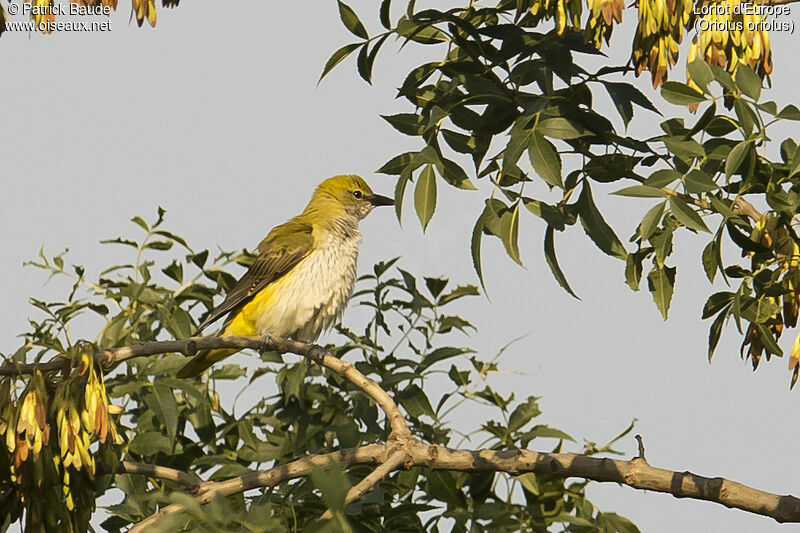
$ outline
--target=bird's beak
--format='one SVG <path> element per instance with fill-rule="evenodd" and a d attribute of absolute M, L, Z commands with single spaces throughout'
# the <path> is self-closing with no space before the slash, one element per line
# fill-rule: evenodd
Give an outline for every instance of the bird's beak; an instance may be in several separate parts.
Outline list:
<path fill-rule="evenodd" d="M 381 195 L 374 194 L 370 195 L 365 198 L 374 206 L 390 206 L 395 204 L 394 199 Z"/>

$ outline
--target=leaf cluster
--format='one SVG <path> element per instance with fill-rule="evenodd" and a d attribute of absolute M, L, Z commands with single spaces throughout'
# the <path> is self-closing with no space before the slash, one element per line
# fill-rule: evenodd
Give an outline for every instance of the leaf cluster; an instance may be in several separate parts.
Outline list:
<path fill-rule="evenodd" d="M 556 235 L 579 223 L 586 235 L 605 254 L 624 261 L 625 282 L 638 291 L 643 277 L 660 313 L 666 320 L 677 280 L 677 267 L 670 264 L 677 231 L 710 235 L 700 262 L 712 284 L 718 272 L 724 283 L 740 285 L 711 296 L 703 312 L 704 318 L 714 318 L 709 335 L 709 358 L 713 354 L 725 324 L 732 319 L 743 338 L 742 355 L 756 366 L 761 358 L 784 354 L 778 343 L 783 328 L 796 326 L 798 303 L 795 216 L 799 209 L 800 159 L 796 141 L 789 138 L 780 142 L 780 160 L 770 159 L 771 133 L 776 122 L 800 120 L 798 107 L 762 100 L 762 72 L 756 73 L 743 63 L 731 71 L 698 58 L 688 65 L 691 83 L 664 82 L 660 93 L 669 103 L 703 109 L 691 125 L 683 118 L 664 117 L 657 132 L 645 139 L 622 134 L 598 107 L 598 99 L 609 97 L 626 128 L 632 122 L 635 107 L 661 114 L 649 98 L 631 84 L 619 79 L 630 67 L 606 65 L 593 72 L 582 66 L 582 58 L 600 53 L 583 33 L 567 29 L 541 33 L 528 15 L 534 9 L 526 3 L 503 2 L 441 10 L 415 11 L 413 1 L 395 25 L 387 24 L 388 7 L 382 10 L 381 24 L 405 43 L 429 46 L 440 59 L 422 64 L 408 72 L 398 92 L 413 110 L 384 117 L 398 132 L 420 138 L 421 150 L 397 155 L 378 170 L 396 178 L 395 200 L 398 218 L 407 199 L 406 190 L 415 181 L 413 201 L 423 229 L 432 221 L 437 205 L 438 183 L 485 197 L 483 210 L 476 214 L 470 243 L 474 268 L 483 285 L 484 275 L 481 252 L 486 236 L 498 238 L 510 259 L 521 264 L 524 251 L 520 249 L 523 215 L 527 212 L 544 222 L 543 253 L 554 278 L 570 295 L 577 296 L 557 260 Z M 660 200 L 644 214 L 631 239 L 634 249 L 622 243 L 595 197 L 612 187 L 617 196 Z M 800 369 L 800 343 L 796 342 L 790 361 L 793 385 Z M 750 264 L 724 258 L 723 250 L 737 250 Z M 768 207 L 764 214 L 752 204 Z"/>
<path fill-rule="evenodd" d="M 181 237 L 163 229 L 163 210 L 152 225 L 137 217 L 133 221 L 144 233 L 142 240 L 116 239 L 110 242 L 128 247 L 137 260 L 102 272 L 97 281 L 88 281 L 83 268 L 67 269 L 63 255 L 37 261 L 36 266 L 60 277 L 70 276 L 66 303 L 38 302 L 34 305 L 43 317 L 24 337 L 25 345 L 14 357 L 18 364 L 42 360 L 47 355 L 76 353 L 78 362 L 67 380 L 53 372 L 4 379 L 2 393 L 18 399 L 10 404 L 18 411 L 34 389 L 46 411 L 71 406 L 79 420 L 87 420 L 91 401 L 115 412 L 113 423 L 120 439 L 89 445 L 80 468 L 69 467 L 69 490 L 81 517 L 52 530 L 85 531 L 97 497 L 122 493 L 122 500 L 107 507 L 103 529 L 117 532 L 171 503 L 181 503 L 185 510 L 158 523 L 165 530 L 221 530 L 276 531 L 326 528 L 351 531 L 475 530 L 490 526 L 499 531 L 592 531 L 599 530 L 638 531 L 629 521 L 615 514 L 601 512 L 585 497 L 586 482 L 570 483 L 544 475 L 473 474 L 412 468 L 391 474 L 361 500 L 344 506 L 346 490 L 371 471 L 369 466 L 315 468 L 310 477 L 288 481 L 251 493 L 220 497 L 202 506 L 175 481 L 133 474 L 90 476 L 89 464 L 115 465 L 120 460 L 156 465 L 199 475 L 204 480 L 223 480 L 294 461 L 298 458 L 386 440 L 390 431 L 384 415 L 351 382 L 312 365 L 270 352 L 214 368 L 202 379 L 180 380 L 173 375 L 185 360 L 178 354 L 128 359 L 122 367 L 104 376 L 87 358 L 94 346 L 70 340 L 68 333 L 86 310 L 107 320 L 97 339 L 111 346 L 184 336 L 206 312 L 212 300 L 232 279 L 225 267 L 235 259 L 246 263 L 248 255 L 221 254 L 213 265 L 207 265 L 207 251 L 194 252 Z M 407 416 L 412 432 L 424 441 L 453 446 L 478 440 L 480 446 L 495 449 L 522 448 L 545 441 L 559 451 L 564 442 L 575 442 L 567 433 L 538 421 L 541 413 L 536 397 L 517 400 L 514 394 L 502 394 L 491 385 L 491 376 L 499 371 L 498 355 L 488 360 L 456 342 L 476 329 L 458 311 L 479 291 L 472 285 L 452 286 L 446 278 L 416 276 L 398 267 L 398 259 L 378 263 L 358 281 L 354 302 L 367 318 L 360 326 L 339 327 L 340 341 L 327 348 L 339 357 L 346 357 L 394 397 Z M 54 508 L 68 482 L 40 471 L 50 455 L 30 453 L 12 468 L 6 447 L 0 447 L 3 472 L 0 496 L 18 501 L 12 520 L 39 521 L 35 505 Z M 14 415 L 0 414 L 13 435 L 34 442 L 35 428 L 44 431 L 34 409 L 21 417 L 34 425 L 18 426 Z M 454 422 L 456 413 L 463 409 L 487 411 L 486 421 L 465 431 Z M 586 453 L 614 453 L 611 444 L 600 447 L 587 442 Z M 319 517 L 329 507 L 334 513 L 334 521 L 319 525 Z M 187 252 L 181 261 L 170 256 L 177 244 Z M 44 479 L 52 493 L 36 500 Z M 186 330 L 177 317 L 186 315 Z"/>

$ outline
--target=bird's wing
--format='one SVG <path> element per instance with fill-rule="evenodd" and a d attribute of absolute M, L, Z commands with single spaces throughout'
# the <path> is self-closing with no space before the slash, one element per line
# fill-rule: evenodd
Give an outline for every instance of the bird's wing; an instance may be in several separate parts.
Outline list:
<path fill-rule="evenodd" d="M 259 255 L 249 269 L 230 291 L 223 302 L 209 313 L 203 322 L 198 326 L 197 333 L 223 316 L 244 305 L 261 290 L 269 284 L 285 275 L 305 257 L 309 254 L 313 246 L 312 225 L 293 219 L 285 224 L 275 227 L 265 239 L 258 245 Z"/>

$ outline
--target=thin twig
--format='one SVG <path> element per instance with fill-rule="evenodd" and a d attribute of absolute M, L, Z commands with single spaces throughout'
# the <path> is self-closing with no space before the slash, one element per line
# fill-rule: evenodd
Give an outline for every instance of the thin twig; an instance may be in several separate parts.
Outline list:
<path fill-rule="evenodd" d="M 645 454 L 645 449 L 641 435 L 637 434 L 636 436 L 635 434 L 635 440 L 637 441 L 638 449 L 638 454 L 637 458 L 646 461 Z"/>
<path fill-rule="evenodd" d="M 346 505 L 358 499 L 371 490 L 378 483 L 405 462 L 406 458 L 406 453 L 404 449 L 397 449 L 390 455 L 388 459 L 369 474 L 349 490 L 345 498 L 345 505 Z M 322 515 L 321 520 L 330 520 L 333 516 L 333 512 L 329 509 Z"/>

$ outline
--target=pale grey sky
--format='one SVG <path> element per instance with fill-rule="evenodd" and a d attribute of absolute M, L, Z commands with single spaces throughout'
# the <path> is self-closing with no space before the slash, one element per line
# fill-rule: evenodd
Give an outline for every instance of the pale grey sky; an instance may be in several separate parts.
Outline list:
<path fill-rule="evenodd" d="M 167 209 L 167 226 L 198 247 L 253 248 L 271 227 L 301 210 L 315 184 L 334 173 L 359 173 L 381 194 L 393 191 L 394 179 L 373 172 L 391 156 L 419 146 L 418 141 L 397 133 L 377 115 L 409 110 L 406 103 L 393 98 L 407 71 L 433 53 L 426 49 L 386 47 L 377 61 L 372 88 L 358 79 L 351 58 L 316 87 L 323 64 L 335 48 L 354 40 L 340 24 L 335 2 L 194 1 L 173 10 L 160 9 L 156 30 L 129 25 L 124 0 L 107 33 L 5 34 L 0 39 L 4 68 L 2 180 L 4 191 L 0 213 L 0 294 L 4 295 L 4 319 L 0 324 L 0 352 L 12 353 L 33 312 L 27 298 L 63 296 L 64 284 L 43 285 L 42 272 L 21 266 L 43 246 L 51 253 L 70 247 L 69 260 L 86 264 L 90 273 L 124 258 L 124 251 L 98 245 L 97 241 L 133 231 L 128 219 L 138 214 L 151 219 L 158 205 Z M 542 420 L 581 438 L 604 442 L 636 418 L 653 466 L 728 478 L 779 494 L 800 493 L 795 457 L 800 431 L 794 411 L 800 391 L 789 392 L 785 359 L 763 364 L 754 375 L 738 356 L 738 336 L 728 327 L 712 364 L 706 361 L 707 323 L 698 319 L 709 288 L 698 259 L 703 240 L 684 231 L 677 237 L 678 282 L 669 321 L 663 323 L 647 292 L 632 293 L 623 283 L 623 265 L 598 251 L 577 226 L 556 238 L 561 264 L 583 301 L 573 300 L 556 285 L 542 257 L 543 222 L 526 215 L 519 234 L 525 270 L 508 261 L 498 241 L 485 239 L 484 267 L 491 299 L 473 302 L 468 314 L 480 331 L 467 341 L 488 358 L 511 339 L 529 333 L 505 353 L 501 367 L 521 373 L 497 376 L 493 384 L 522 398 L 530 394 L 542 396 Z M 375 212 L 361 225 L 365 236 L 359 270 L 364 273 L 375 260 L 402 255 L 403 266 L 418 274 L 447 276 L 460 283 L 475 282 L 469 255 L 469 234 L 486 193 L 454 191 L 440 184 L 440 206 L 424 237 L 409 202 L 402 228 L 389 210 Z M 685 500 L 607 484 L 591 484 L 589 495 L 600 508 L 628 516 L 645 532 L 793 531 L 798 528 L 710 503 Z M 785 105 L 796 92 L 796 36 L 774 34 L 775 89 L 765 95 Z M 597 191 L 598 202 L 625 242 L 651 201 L 606 197 Z M 659 118 L 637 108 L 631 132 L 645 137 L 655 133 Z M 376 28 L 377 2 L 362 0 L 350 3 L 371 30 Z M 647 78 L 636 81 L 667 114 L 675 109 L 651 92 Z M 630 39 L 622 36 L 615 41 L 614 59 L 628 56 Z M 633 457 L 636 449 L 632 436 L 617 446 Z M 788 348 L 795 332 L 786 332 L 783 344 Z M 634 11 L 625 10 L 628 32 Z M 94 336 L 88 324 L 78 335 Z"/>

